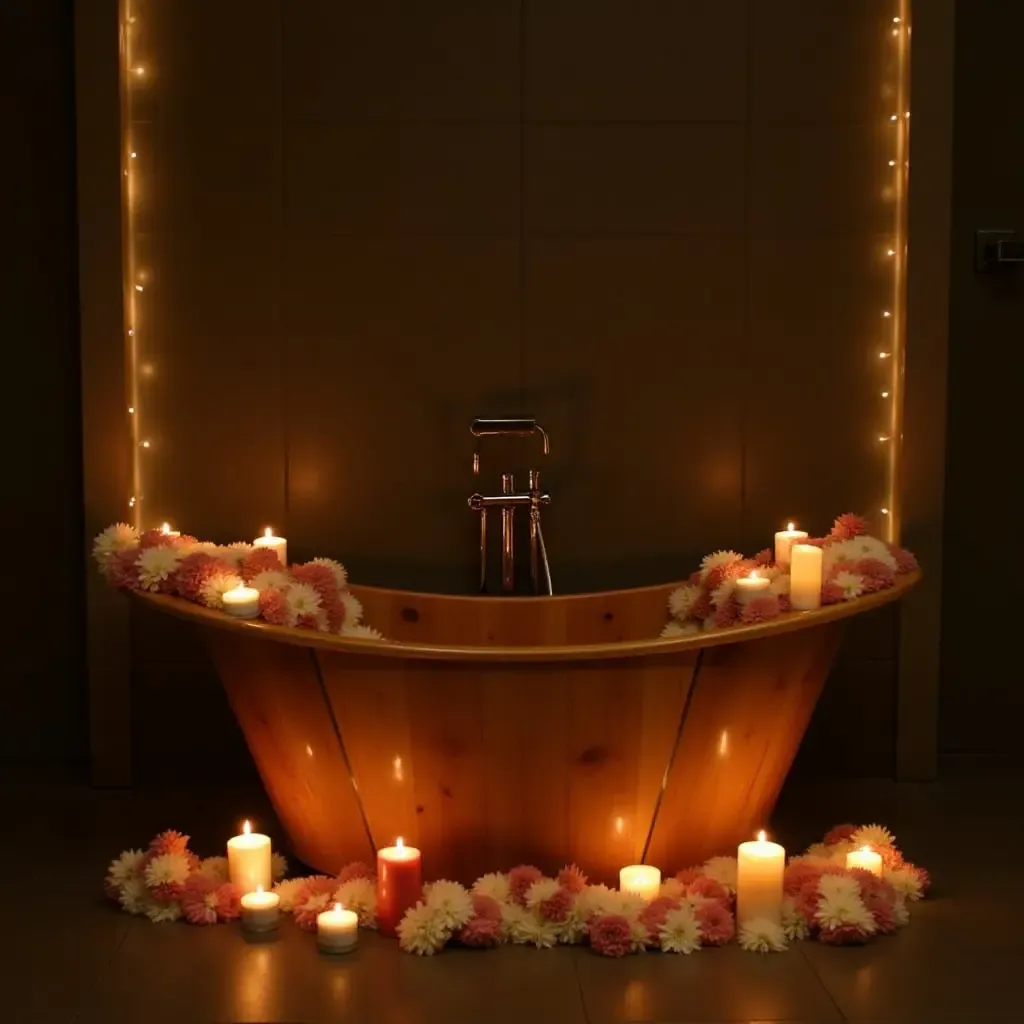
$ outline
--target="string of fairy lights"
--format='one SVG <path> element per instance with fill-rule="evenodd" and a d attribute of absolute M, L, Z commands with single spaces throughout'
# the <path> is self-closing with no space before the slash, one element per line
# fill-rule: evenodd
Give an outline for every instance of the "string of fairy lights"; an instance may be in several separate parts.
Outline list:
<path fill-rule="evenodd" d="M 882 323 L 879 361 L 883 368 L 878 391 L 883 410 L 876 439 L 886 453 L 884 500 L 878 510 L 886 540 L 897 541 L 900 528 L 899 486 L 902 451 L 905 308 L 905 287 L 907 256 L 906 212 L 909 174 L 909 142 L 910 120 L 908 76 L 910 52 L 909 0 L 898 0 L 898 13 L 892 16 L 888 41 L 896 48 L 892 65 L 896 79 L 886 90 L 894 99 L 894 110 L 889 114 L 890 154 L 887 163 L 891 176 L 883 195 L 892 202 L 893 216 L 892 238 L 883 257 L 892 264 L 891 295 L 881 314 Z M 124 323 L 128 377 L 127 412 L 132 452 L 129 509 L 134 526 L 141 527 L 145 497 L 143 460 L 151 455 L 152 443 L 145 433 L 140 404 L 140 378 L 152 376 L 152 364 L 140 360 L 140 337 L 147 272 L 138 265 L 135 217 L 139 200 L 137 151 L 133 137 L 135 93 L 148 84 L 149 71 L 135 51 L 134 38 L 137 21 L 129 0 L 121 0 L 122 64 L 121 112 L 123 147 L 123 221 Z"/>

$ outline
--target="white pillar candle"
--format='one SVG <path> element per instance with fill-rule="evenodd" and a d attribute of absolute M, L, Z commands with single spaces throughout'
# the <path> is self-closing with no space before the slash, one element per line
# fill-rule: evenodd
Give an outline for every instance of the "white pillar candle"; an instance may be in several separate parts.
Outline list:
<path fill-rule="evenodd" d="M 883 871 L 882 859 L 880 854 L 872 850 L 870 846 L 864 846 L 847 853 L 846 864 L 847 869 L 860 868 L 869 871 L 877 877 L 882 877 Z"/>
<path fill-rule="evenodd" d="M 254 588 L 241 585 L 223 593 L 222 598 L 224 611 L 233 616 L 245 619 L 257 618 L 260 612 L 259 597 L 259 591 Z"/>
<path fill-rule="evenodd" d="M 172 538 L 179 538 L 181 534 L 179 530 L 172 530 L 169 523 L 163 522 L 160 533 L 163 535 Z"/>
<path fill-rule="evenodd" d="M 255 539 L 252 545 L 256 548 L 266 548 L 276 552 L 283 568 L 287 565 L 287 539 L 275 535 L 270 527 L 267 527 L 263 536 Z"/>
<path fill-rule="evenodd" d="M 279 897 L 276 893 L 265 891 L 261 884 L 254 892 L 244 894 L 241 898 L 241 918 L 243 929 L 251 933 L 263 933 L 275 930 L 278 926 L 279 920 Z"/>
<path fill-rule="evenodd" d="M 333 908 L 317 915 L 317 947 L 323 952 L 337 954 L 350 952 L 356 945 L 358 933 L 358 917 L 356 913 L 342 908 L 341 903 L 335 903 Z"/>
<path fill-rule="evenodd" d="M 230 881 L 241 889 L 243 893 L 255 892 L 260 886 L 269 891 L 272 884 L 271 853 L 271 842 L 268 836 L 252 832 L 250 823 L 247 819 L 243 825 L 243 833 L 228 840 L 227 847 L 228 868 Z"/>
<path fill-rule="evenodd" d="M 765 833 L 760 831 L 757 840 L 741 843 L 738 848 L 737 879 L 737 925 L 758 918 L 766 918 L 776 923 L 780 923 L 783 898 L 783 877 L 785 866 L 785 850 L 781 845 L 766 841 Z"/>
<path fill-rule="evenodd" d="M 823 550 L 813 545 L 793 544 L 790 550 L 791 561 L 790 566 L 790 606 L 795 610 L 812 610 L 821 607 Z"/>
<path fill-rule="evenodd" d="M 790 563 L 790 553 L 792 545 L 808 539 L 808 532 L 794 529 L 795 523 L 789 522 L 786 530 L 776 532 L 774 538 L 775 565 L 786 569 Z"/>
<path fill-rule="evenodd" d="M 656 867 L 645 865 L 630 865 L 620 869 L 620 891 L 639 896 L 649 902 L 659 895 L 661 883 L 661 871 Z"/>
<path fill-rule="evenodd" d="M 763 593 L 769 590 L 771 583 L 769 579 L 758 574 L 757 570 L 753 570 L 749 576 L 735 579 L 736 593 L 741 603 L 758 593 Z"/>

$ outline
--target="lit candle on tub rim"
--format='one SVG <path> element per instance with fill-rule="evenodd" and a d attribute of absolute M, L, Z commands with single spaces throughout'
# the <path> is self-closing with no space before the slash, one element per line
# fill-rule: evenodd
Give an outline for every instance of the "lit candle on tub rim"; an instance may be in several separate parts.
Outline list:
<path fill-rule="evenodd" d="M 245 820 L 242 833 L 228 840 L 227 849 L 229 880 L 240 888 L 243 893 L 255 892 L 259 887 L 269 891 L 272 884 L 271 853 L 271 842 L 269 837 L 263 834 L 252 832 L 250 822 Z"/>
<path fill-rule="evenodd" d="M 262 885 L 258 885 L 255 892 L 243 894 L 241 898 L 241 918 L 243 929 L 251 933 L 263 933 L 276 930 L 279 922 L 279 906 L 280 900 L 277 893 L 265 891 Z"/>
<path fill-rule="evenodd" d="M 794 522 L 789 522 L 786 530 L 776 532 L 774 538 L 774 552 L 776 565 L 782 568 L 787 568 L 790 563 L 790 553 L 792 544 L 807 540 L 809 534 L 805 531 L 796 530 Z"/>
<path fill-rule="evenodd" d="M 738 848 L 737 873 L 737 925 L 758 918 L 766 918 L 776 923 L 780 923 L 783 899 L 783 877 L 785 866 L 785 850 L 780 844 L 767 841 L 765 831 L 759 831 L 757 840 L 741 843 Z"/>
<path fill-rule="evenodd" d="M 257 618 L 260 612 L 259 597 L 259 591 L 251 587 L 241 585 L 225 592 L 222 596 L 224 611 L 229 614 L 236 617 L 246 619 Z"/>
<path fill-rule="evenodd" d="M 377 862 L 378 931 L 383 935 L 395 936 L 397 926 L 407 910 L 420 899 L 422 892 L 421 853 L 417 848 L 404 845 L 403 837 L 398 837 L 395 846 L 382 848 L 378 851 Z"/>
<path fill-rule="evenodd" d="M 317 915 L 317 945 L 321 952 L 336 954 L 348 953 L 355 947 L 358 935 L 358 917 L 355 912 L 344 909 L 340 903 L 335 903 L 331 909 Z"/>
<path fill-rule="evenodd" d="M 255 539 L 252 545 L 256 548 L 264 548 L 275 551 L 283 567 L 287 565 L 287 542 L 286 538 L 275 535 L 271 527 L 266 527 L 264 535 Z"/>
<path fill-rule="evenodd" d="M 790 551 L 790 607 L 795 610 L 812 610 L 821 607 L 821 598 L 823 563 L 823 550 L 813 545 L 794 544 Z"/>
<path fill-rule="evenodd" d="M 659 895 L 661 883 L 661 871 L 656 867 L 645 865 L 630 865 L 620 869 L 620 891 L 642 897 L 648 903 Z"/>
<path fill-rule="evenodd" d="M 877 877 L 882 877 L 883 871 L 882 857 L 869 846 L 865 845 L 858 849 L 848 851 L 845 864 L 848 869 L 859 868 L 869 871 Z"/>
<path fill-rule="evenodd" d="M 160 531 L 162 535 L 172 538 L 179 538 L 181 535 L 179 530 L 172 530 L 168 522 L 164 522 L 161 527 Z"/>
<path fill-rule="evenodd" d="M 767 578 L 759 575 L 755 568 L 748 577 L 740 577 L 735 580 L 737 596 L 742 602 L 758 593 L 767 592 L 772 582 Z"/>

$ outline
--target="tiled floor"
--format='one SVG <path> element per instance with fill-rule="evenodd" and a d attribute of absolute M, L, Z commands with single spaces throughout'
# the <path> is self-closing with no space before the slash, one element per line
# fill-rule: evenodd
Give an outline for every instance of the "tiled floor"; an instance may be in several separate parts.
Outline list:
<path fill-rule="evenodd" d="M 812 840 L 837 819 L 889 822 L 909 855 L 932 869 L 936 897 L 916 906 L 910 928 L 866 947 L 839 949 L 803 942 L 787 954 L 761 957 L 728 946 L 684 957 L 648 954 L 611 962 L 580 949 L 447 952 L 430 960 L 401 954 L 393 943 L 362 932 L 358 952 L 335 962 L 317 954 L 312 938 L 286 922 L 276 943 L 247 945 L 236 927 L 159 926 L 118 913 L 95 896 L 107 860 L 125 846 L 140 844 L 161 827 L 190 829 L 198 852 L 214 852 L 240 814 L 269 817 L 262 795 L 248 791 L 93 791 L 82 787 L 19 785 L 0 787 L 6 826 L 0 852 L 3 883 L 3 1021 L 13 1024 L 202 1024 L 216 1022 L 439 1024 L 617 1024 L 621 1022 L 890 1022 L 896 1024 L 1024 1021 L 1024 880 L 1016 851 L 1024 838 L 1018 786 L 975 781 L 918 786 L 868 783 L 788 787 L 776 816 L 775 831 L 793 849 Z"/>

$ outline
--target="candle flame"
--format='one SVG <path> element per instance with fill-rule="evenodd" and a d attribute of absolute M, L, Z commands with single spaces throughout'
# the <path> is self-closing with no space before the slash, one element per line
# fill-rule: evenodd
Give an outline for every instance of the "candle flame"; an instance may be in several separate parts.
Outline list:
<path fill-rule="evenodd" d="M 751 579 L 758 579 L 759 575 L 756 569 L 751 571 L 750 576 Z"/>
<path fill-rule="evenodd" d="M 273 532 L 271 527 L 266 527 L 264 536 L 267 537 L 271 537 L 273 536 Z"/>
<path fill-rule="evenodd" d="M 264 889 L 262 885 L 258 883 L 256 890 L 257 893 L 263 893 Z"/>
<path fill-rule="evenodd" d="M 336 913 L 340 913 L 343 908 L 340 902 L 336 902 L 333 907 L 333 911 Z"/>
<path fill-rule="evenodd" d="M 403 837 L 399 836 L 396 840 L 396 848 L 400 849 L 404 848 L 404 842 Z"/>
<path fill-rule="evenodd" d="M 789 522 L 787 528 L 787 530 L 791 532 L 794 531 L 795 527 L 795 523 L 793 522 Z"/>
<path fill-rule="evenodd" d="M 757 835 L 758 842 L 766 842 L 766 833 L 764 830 L 760 830 Z"/>
<path fill-rule="evenodd" d="M 242 830 L 244 834 L 251 834 L 251 824 L 248 819 L 244 821 Z"/>
<path fill-rule="evenodd" d="M 859 852 L 867 853 L 873 852 L 871 845 L 865 845 L 861 847 Z"/>
<path fill-rule="evenodd" d="M 170 525 L 168 522 L 164 522 L 161 527 L 161 531 L 164 535 L 170 533 Z"/>

